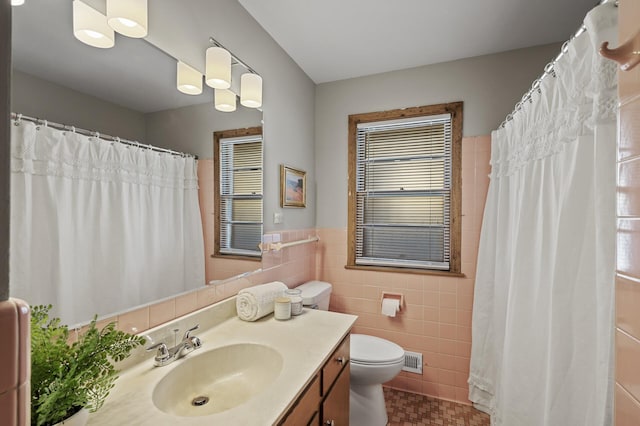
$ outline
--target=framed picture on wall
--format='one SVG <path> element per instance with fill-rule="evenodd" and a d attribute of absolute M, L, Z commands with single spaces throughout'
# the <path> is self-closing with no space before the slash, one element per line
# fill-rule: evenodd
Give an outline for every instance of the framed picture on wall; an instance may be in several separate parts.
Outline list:
<path fill-rule="evenodd" d="M 283 165 L 280 166 L 281 194 L 281 207 L 306 207 L 306 172 Z"/>

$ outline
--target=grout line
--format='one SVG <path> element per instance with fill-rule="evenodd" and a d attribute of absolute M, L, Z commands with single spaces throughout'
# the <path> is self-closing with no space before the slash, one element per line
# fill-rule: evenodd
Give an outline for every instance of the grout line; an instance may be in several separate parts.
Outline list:
<path fill-rule="evenodd" d="M 621 109 L 621 108 L 630 104 L 636 101 L 640 100 L 640 93 L 637 93 L 633 95 L 625 98 L 618 103 L 618 108 Z"/>
<path fill-rule="evenodd" d="M 616 327 L 616 330 L 627 337 L 633 340 L 633 342 L 639 345 L 640 345 L 640 340 L 623 329 L 619 327 Z"/>
<path fill-rule="evenodd" d="M 624 274 L 618 272 L 616 275 L 624 279 L 635 283 L 640 284 L 640 278 L 635 277 Z"/>
<path fill-rule="evenodd" d="M 638 405 L 640 406 L 640 400 L 639 400 L 628 390 L 623 386 L 620 382 L 616 381 L 616 385 L 621 388 L 622 391 L 634 402 Z"/>
<path fill-rule="evenodd" d="M 634 155 L 620 159 L 617 160 L 617 164 L 620 165 L 633 162 L 639 159 L 640 159 L 640 154 L 635 154 L 637 155 Z"/>

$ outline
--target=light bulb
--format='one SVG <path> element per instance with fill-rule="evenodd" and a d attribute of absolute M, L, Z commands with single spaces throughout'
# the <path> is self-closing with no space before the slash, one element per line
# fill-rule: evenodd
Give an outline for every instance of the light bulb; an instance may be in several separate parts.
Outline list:
<path fill-rule="evenodd" d="M 224 112 L 232 112 L 236 110 L 236 95 L 232 91 L 225 89 L 215 89 L 214 93 L 215 101 L 215 109 Z"/>
<path fill-rule="evenodd" d="M 73 32 L 75 37 L 84 43 L 93 47 L 102 48 L 109 48 L 114 46 L 115 42 L 115 36 L 113 31 L 107 24 L 106 16 L 79 0 L 73 0 Z"/>
<path fill-rule="evenodd" d="M 146 36 L 148 32 L 148 15 L 147 0 L 106 0 L 107 19 L 109 26 L 119 33 L 126 36 L 134 38 L 141 38 Z"/>
<path fill-rule="evenodd" d="M 190 66 L 178 60 L 177 67 L 177 89 L 185 94 L 194 95 L 198 95 L 202 93 L 202 74 Z"/>
<path fill-rule="evenodd" d="M 206 84 L 215 89 L 228 89 L 231 85 L 231 56 L 229 52 L 222 48 L 218 47 L 209 47 L 206 52 L 206 68 L 205 72 L 206 76 Z"/>
<path fill-rule="evenodd" d="M 262 106 L 262 79 L 259 75 L 251 73 L 246 73 L 241 76 L 240 102 L 243 106 L 251 108 L 258 108 Z"/>

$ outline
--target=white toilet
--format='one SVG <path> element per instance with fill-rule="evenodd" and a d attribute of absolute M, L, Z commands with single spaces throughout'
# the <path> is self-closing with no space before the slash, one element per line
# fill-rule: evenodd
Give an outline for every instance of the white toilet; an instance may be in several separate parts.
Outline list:
<path fill-rule="evenodd" d="M 388 420 L 382 387 L 382 383 L 386 382 L 394 378 L 401 370 L 404 364 L 404 350 L 396 344 L 387 340 L 372 336 L 352 333 L 350 343 L 350 426 L 385 426 Z M 331 288 L 331 284 L 320 281 L 311 281 L 296 287 L 302 291 L 303 304 L 308 307 L 312 307 L 323 310 L 328 310 Z"/>

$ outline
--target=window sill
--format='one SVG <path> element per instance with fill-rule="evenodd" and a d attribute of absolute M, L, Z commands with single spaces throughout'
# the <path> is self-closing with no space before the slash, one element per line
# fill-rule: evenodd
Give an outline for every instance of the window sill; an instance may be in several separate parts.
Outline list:
<path fill-rule="evenodd" d="M 464 273 L 438 270 L 421 269 L 413 268 L 406 268 L 392 267 L 363 265 L 345 265 L 345 269 L 374 271 L 378 272 L 401 273 L 424 275 L 444 276 L 448 277 L 463 278 L 467 276 Z"/>
<path fill-rule="evenodd" d="M 222 254 L 213 254 L 209 257 L 214 258 L 222 259 L 235 260 L 243 260 L 248 261 L 261 262 L 263 257 L 247 256 L 238 255 Z"/>

